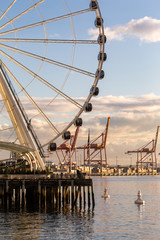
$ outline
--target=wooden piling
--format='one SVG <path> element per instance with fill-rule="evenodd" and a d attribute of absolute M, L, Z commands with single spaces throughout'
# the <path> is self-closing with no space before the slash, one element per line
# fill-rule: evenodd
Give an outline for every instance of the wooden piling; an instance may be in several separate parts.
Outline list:
<path fill-rule="evenodd" d="M 13 200 L 13 189 L 11 188 L 9 188 L 9 208 L 12 208 Z"/>
<path fill-rule="evenodd" d="M 88 186 L 88 208 L 90 208 L 90 186 Z"/>
<path fill-rule="evenodd" d="M 9 207 L 9 182 L 7 179 L 5 183 L 4 196 L 4 205 L 7 210 Z"/>
<path fill-rule="evenodd" d="M 51 188 L 51 203 L 53 207 L 54 205 L 54 190 L 52 186 Z"/>
<path fill-rule="evenodd" d="M 46 186 L 41 186 L 41 207 L 45 209 L 46 209 Z"/>
<path fill-rule="evenodd" d="M 23 208 L 26 207 L 26 196 L 25 193 L 26 195 L 25 186 L 25 180 L 23 180 L 22 183 L 22 206 Z"/>
<path fill-rule="evenodd" d="M 92 196 L 92 207 L 94 210 L 95 204 L 94 191 L 93 186 L 93 182 L 91 186 Z"/>
<path fill-rule="evenodd" d="M 46 207 L 61 208 L 61 206 L 69 208 L 69 203 L 72 210 L 76 205 L 80 210 L 83 206 L 85 210 L 86 204 L 86 186 L 88 190 L 88 205 L 89 209 L 92 201 L 92 206 L 94 209 L 95 204 L 93 186 L 92 179 L 67 178 L 63 177 L 64 178 L 54 178 L 48 179 L 37 177 L 37 179 L 33 178 L 25 179 L 25 176 L 20 176 L 16 179 L 12 179 L 13 177 L 2 179 L 0 177 L 0 207 L 6 207 L 6 208 L 15 206 L 17 208 L 30 208 L 38 210 L 38 209 L 42 208 L 46 209 Z"/>
<path fill-rule="evenodd" d="M 56 208 L 58 208 L 59 196 L 58 186 L 57 188 L 56 186 L 55 191 L 55 196 L 56 204 Z"/>
<path fill-rule="evenodd" d="M 74 206 L 76 206 L 78 198 L 79 192 L 79 187 L 75 186 L 75 193 Z"/>
<path fill-rule="evenodd" d="M 37 201 L 38 205 L 39 209 L 41 206 L 41 182 L 42 181 L 38 180 L 38 190 L 37 188 L 38 194 L 38 203 Z"/>
<path fill-rule="evenodd" d="M 61 206 L 61 180 L 59 180 L 58 183 L 59 195 L 59 199 L 58 203 L 59 205 L 59 209 Z"/>
<path fill-rule="evenodd" d="M 83 204 L 85 210 L 86 204 L 86 197 L 85 186 L 83 186 Z"/>
<path fill-rule="evenodd" d="M 71 180 L 71 206 L 73 210 L 74 204 L 74 180 Z"/>
<path fill-rule="evenodd" d="M 19 208 L 20 206 L 20 186 L 17 186 L 15 189 L 15 204 L 16 208 Z"/>
<path fill-rule="evenodd" d="M 81 210 L 82 206 L 82 198 L 81 185 L 79 188 L 79 207 Z"/>
<path fill-rule="evenodd" d="M 67 185 L 66 187 L 66 204 L 69 204 L 70 202 L 70 189 Z"/>

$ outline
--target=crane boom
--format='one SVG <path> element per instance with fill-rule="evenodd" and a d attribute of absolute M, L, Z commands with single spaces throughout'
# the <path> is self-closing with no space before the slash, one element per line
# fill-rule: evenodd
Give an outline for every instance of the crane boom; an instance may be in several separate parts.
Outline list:
<path fill-rule="evenodd" d="M 105 133 L 104 143 L 104 147 L 106 147 L 107 139 L 109 126 L 110 121 L 110 117 L 108 117 L 106 128 Z"/>
<path fill-rule="evenodd" d="M 160 126 L 157 126 L 157 129 L 155 141 L 154 151 L 156 151 L 157 143 L 158 139 L 159 129 Z"/>
<path fill-rule="evenodd" d="M 78 136 L 79 130 L 80 127 L 77 127 L 75 133 L 73 142 L 71 146 L 71 151 L 75 148 Z"/>

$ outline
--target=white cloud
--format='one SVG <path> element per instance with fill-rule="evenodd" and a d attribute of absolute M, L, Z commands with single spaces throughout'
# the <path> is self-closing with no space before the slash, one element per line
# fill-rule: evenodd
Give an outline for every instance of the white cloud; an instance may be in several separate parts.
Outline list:
<path fill-rule="evenodd" d="M 136 19 L 132 19 L 131 21 L 124 25 L 118 25 L 110 28 L 108 27 L 104 28 L 105 34 L 110 41 L 113 40 L 122 40 L 127 36 L 134 37 L 146 42 L 159 42 L 160 40 L 160 20 L 145 16 L 144 18 Z M 88 32 L 89 35 L 94 39 L 96 39 L 98 35 L 98 30 L 96 29 L 90 29 Z"/>
<path fill-rule="evenodd" d="M 134 96 L 113 96 L 111 95 L 102 97 L 92 98 L 93 111 L 90 113 L 82 113 L 83 125 L 79 131 L 79 135 L 77 145 L 79 146 L 87 143 L 88 130 L 90 127 L 91 135 L 91 139 L 98 137 L 101 133 L 105 131 L 106 124 L 108 116 L 111 117 L 108 135 L 107 150 L 108 159 L 109 163 L 115 163 L 115 158 L 117 155 L 119 164 L 124 163 L 128 163 L 130 156 L 123 154 L 129 150 L 133 150 L 138 148 L 154 139 L 155 137 L 157 126 L 160 125 L 160 97 L 152 93 L 147 95 L 143 95 L 138 97 Z M 55 108 L 51 107 L 47 110 L 48 116 L 52 118 L 58 130 L 64 128 L 64 122 L 69 121 L 70 116 L 73 120 L 74 114 L 73 109 L 69 107 L 69 103 L 67 107 L 66 101 L 61 99 L 60 101 L 61 107 L 61 114 L 59 111 L 58 104 Z M 32 122 L 39 137 L 41 142 L 44 143 L 53 137 L 54 131 L 49 130 L 46 122 L 41 118 L 32 118 Z M 22 104 L 23 102 L 27 112 L 32 113 L 32 107 L 23 99 Z M 38 99 L 40 106 L 49 99 Z M 7 138 L 11 135 L 7 131 L 2 134 Z M 70 128 L 71 134 L 75 134 L 75 127 Z M 4 129 L 5 125 L 1 121 L 0 129 Z M 61 136 L 57 142 L 58 144 L 63 142 Z M 60 119 L 55 123 L 54 121 L 58 118 Z M 101 143 L 101 137 L 98 141 L 98 143 Z M 135 155 L 132 160 L 135 161 L 136 157 Z M 76 100 L 80 101 L 83 99 L 78 99 Z M 1 120 L 3 120 L 2 116 Z M 157 156 L 159 158 L 158 153 Z"/>
<path fill-rule="evenodd" d="M 129 150 L 135 150 L 139 148 L 143 145 L 148 143 L 155 138 L 157 127 L 160 123 L 160 97 L 153 94 L 147 94 L 149 95 L 138 96 L 140 97 L 131 96 L 109 96 L 101 97 L 97 98 L 92 101 L 94 108 L 92 114 L 88 116 L 84 123 L 85 131 L 83 129 L 83 141 L 87 142 L 87 129 L 90 128 L 91 134 L 92 139 L 104 132 L 108 116 L 111 116 L 110 125 L 108 135 L 107 147 L 108 159 L 109 163 L 115 163 L 116 156 L 118 156 L 119 164 L 125 163 L 129 163 L 131 156 L 124 154 Z M 133 155 L 132 162 L 135 163 L 137 155 Z"/>

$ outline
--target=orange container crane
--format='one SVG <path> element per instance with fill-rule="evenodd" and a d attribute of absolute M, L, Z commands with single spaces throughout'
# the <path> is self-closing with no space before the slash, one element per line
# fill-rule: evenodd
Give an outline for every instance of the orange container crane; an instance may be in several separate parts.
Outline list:
<path fill-rule="evenodd" d="M 109 125 L 110 121 L 110 117 L 108 117 L 105 132 L 103 133 L 95 139 L 90 142 L 90 135 L 88 140 L 88 144 L 83 146 L 77 147 L 76 145 L 78 137 L 79 131 L 80 126 L 77 126 L 76 129 L 75 134 L 70 136 L 72 137 L 71 138 L 66 140 L 61 144 L 57 146 L 55 151 L 61 167 L 61 168 L 65 165 L 70 172 L 73 167 L 73 166 L 77 165 L 77 150 L 82 150 L 84 153 L 84 169 L 86 164 L 90 164 L 91 162 L 95 162 L 99 163 L 101 167 L 101 172 L 102 170 L 102 166 L 104 163 L 107 168 L 107 158 L 106 147 L 108 132 Z M 101 138 L 101 143 L 96 143 L 96 141 Z"/>
<path fill-rule="evenodd" d="M 84 171 L 86 165 L 90 165 L 92 162 L 100 164 L 101 171 L 102 173 L 102 167 L 104 163 L 107 168 L 107 157 L 106 146 L 108 134 L 109 125 L 110 121 L 110 117 L 108 117 L 106 127 L 105 132 L 101 134 L 96 138 L 94 140 L 90 141 L 90 133 L 88 136 L 88 141 L 87 145 L 81 146 L 76 148 L 84 151 Z M 97 139 L 98 141 L 101 137 L 101 143 L 97 143 Z"/>
<path fill-rule="evenodd" d="M 143 166 L 147 167 L 151 166 L 152 170 L 152 174 L 154 170 L 157 170 L 157 161 L 156 152 L 158 137 L 159 132 L 159 128 L 160 126 L 157 126 L 157 130 L 155 139 L 154 139 L 145 145 L 138 149 L 133 151 L 127 151 L 126 154 L 138 153 L 137 154 L 137 160 L 136 164 L 137 170 L 138 172 L 140 168 L 142 171 Z"/>
<path fill-rule="evenodd" d="M 72 164 L 73 166 L 76 162 L 77 164 L 77 159 L 76 144 L 78 136 L 79 130 L 80 126 L 76 127 L 75 135 L 72 135 L 71 138 L 65 141 L 61 144 L 58 147 L 57 145 L 56 154 L 61 165 L 61 168 L 64 162 L 64 165 L 68 167 L 70 171 L 72 168 Z M 61 151 L 61 155 L 60 157 L 59 151 Z M 72 161 L 73 157 L 74 155 L 74 162 Z"/>

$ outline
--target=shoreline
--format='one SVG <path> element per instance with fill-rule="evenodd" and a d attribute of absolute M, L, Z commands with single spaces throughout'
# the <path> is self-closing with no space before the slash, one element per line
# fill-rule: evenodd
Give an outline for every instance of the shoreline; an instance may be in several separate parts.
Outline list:
<path fill-rule="evenodd" d="M 122 173 L 124 174 L 99 174 L 101 173 L 97 174 L 92 174 L 94 173 L 90 174 L 91 178 L 93 176 L 155 176 L 160 175 L 160 173 L 140 173 L 128 174 Z M 88 177 L 88 174 L 87 175 Z"/>

